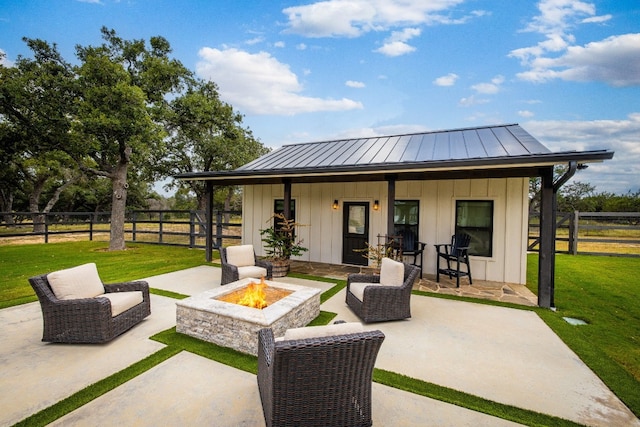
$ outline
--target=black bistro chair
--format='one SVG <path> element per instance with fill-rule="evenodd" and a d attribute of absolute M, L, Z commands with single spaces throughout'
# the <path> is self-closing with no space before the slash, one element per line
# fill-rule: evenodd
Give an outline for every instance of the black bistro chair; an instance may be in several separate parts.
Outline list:
<path fill-rule="evenodd" d="M 472 278 L 468 252 L 471 238 L 467 233 L 460 233 L 452 236 L 450 244 L 436 244 L 437 256 L 437 268 L 436 281 L 439 282 L 440 273 L 448 275 L 450 279 L 454 276 L 456 277 L 456 284 L 458 288 L 460 284 L 460 277 L 468 276 L 469 280 L 469 284 L 472 284 Z M 443 258 L 446 262 L 446 268 L 440 268 L 440 262 Z M 466 272 L 460 269 L 461 264 L 466 265 Z"/>

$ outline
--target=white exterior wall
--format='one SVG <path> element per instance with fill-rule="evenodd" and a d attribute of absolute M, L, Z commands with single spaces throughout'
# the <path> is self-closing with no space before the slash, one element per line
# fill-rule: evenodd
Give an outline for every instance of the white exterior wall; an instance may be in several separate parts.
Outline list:
<path fill-rule="evenodd" d="M 448 180 L 436 181 L 396 181 L 396 200 L 420 200 L 419 241 L 427 243 L 424 255 L 424 274 L 435 274 L 436 260 L 435 243 L 448 243 L 455 230 L 455 200 L 494 200 L 493 254 L 492 258 L 471 256 L 472 275 L 474 279 L 522 284 L 526 283 L 526 254 L 528 219 L 528 178 L 508 178 L 503 179 Z M 298 228 L 297 233 L 309 251 L 297 259 L 334 264 L 342 264 L 342 241 L 343 201 L 362 201 L 370 203 L 369 243 L 376 244 L 377 234 L 386 234 L 387 214 L 387 182 L 359 182 L 352 183 L 292 184 L 292 198 L 296 200 L 296 221 L 307 226 Z M 253 243 L 259 256 L 264 254 L 259 230 L 269 226 L 275 199 L 283 199 L 283 185 L 256 185 L 244 187 L 242 238 L 244 243 Z M 375 199 L 380 201 L 380 208 L 377 212 L 371 208 Z M 340 208 L 334 211 L 331 204 L 337 199 L 340 203 Z"/>

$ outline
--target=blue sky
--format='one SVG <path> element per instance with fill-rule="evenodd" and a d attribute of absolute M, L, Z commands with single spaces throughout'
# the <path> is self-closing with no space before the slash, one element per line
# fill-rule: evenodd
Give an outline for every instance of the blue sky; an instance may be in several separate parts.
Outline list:
<path fill-rule="evenodd" d="M 160 35 L 170 42 L 176 57 L 201 77 L 217 82 L 222 98 L 245 115 L 245 123 L 265 145 L 275 148 L 284 144 L 361 136 L 371 136 L 510 123 L 518 123 L 553 151 L 609 149 L 615 151 L 614 159 L 579 172 L 573 180 L 590 183 L 599 192 L 623 193 L 640 190 L 640 0 L 545 0 L 537 1 L 473 0 L 337 0 L 313 1 L 231 0 L 225 1 L 115 0 L 0 0 L 0 48 L 9 64 L 19 55 L 31 55 L 21 37 L 39 38 L 56 44 L 66 59 L 74 62 L 74 45 L 100 44 L 100 26 L 112 27 L 121 38 L 137 39 Z"/>

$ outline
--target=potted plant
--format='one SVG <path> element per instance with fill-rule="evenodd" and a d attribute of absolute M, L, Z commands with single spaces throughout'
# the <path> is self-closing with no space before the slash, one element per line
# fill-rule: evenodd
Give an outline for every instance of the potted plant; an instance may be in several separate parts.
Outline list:
<path fill-rule="evenodd" d="M 266 254 L 266 258 L 273 264 L 273 277 L 285 277 L 290 267 L 290 258 L 293 256 L 298 256 L 309 249 L 302 246 L 302 240 L 296 240 L 295 235 L 295 227 L 302 226 L 291 219 L 286 218 L 282 213 L 275 213 L 267 222 L 274 220 L 274 225 L 270 227 L 260 230 Z"/>
<path fill-rule="evenodd" d="M 379 274 L 382 260 L 385 257 L 397 260 L 401 260 L 398 251 L 394 249 L 397 245 L 396 240 L 392 237 L 382 236 L 378 235 L 378 245 L 373 245 L 367 242 L 365 242 L 366 247 L 362 249 L 354 249 L 354 252 L 361 252 L 364 258 L 368 259 L 370 263 L 368 267 L 361 268 L 361 273 L 365 273 L 370 272 L 374 274 Z M 386 243 L 380 243 L 380 238 L 385 237 Z"/>

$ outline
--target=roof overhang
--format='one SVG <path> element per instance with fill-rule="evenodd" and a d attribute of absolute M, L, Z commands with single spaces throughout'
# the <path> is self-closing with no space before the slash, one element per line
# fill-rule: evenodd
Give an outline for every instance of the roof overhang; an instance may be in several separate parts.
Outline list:
<path fill-rule="evenodd" d="M 581 164 L 600 162 L 613 158 L 614 152 L 606 150 L 597 151 L 546 153 L 533 155 L 490 158 L 434 161 L 411 163 L 399 163 L 369 164 L 361 166 L 349 166 L 314 168 L 297 168 L 258 170 L 242 170 L 187 173 L 175 175 L 176 179 L 208 181 L 220 186 L 237 185 L 274 184 L 286 182 L 299 183 L 385 181 L 392 178 L 399 181 L 406 180 L 427 180 L 522 177 L 537 177 L 545 170 L 556 165 L 567 164 L 572 161 Z"/>

